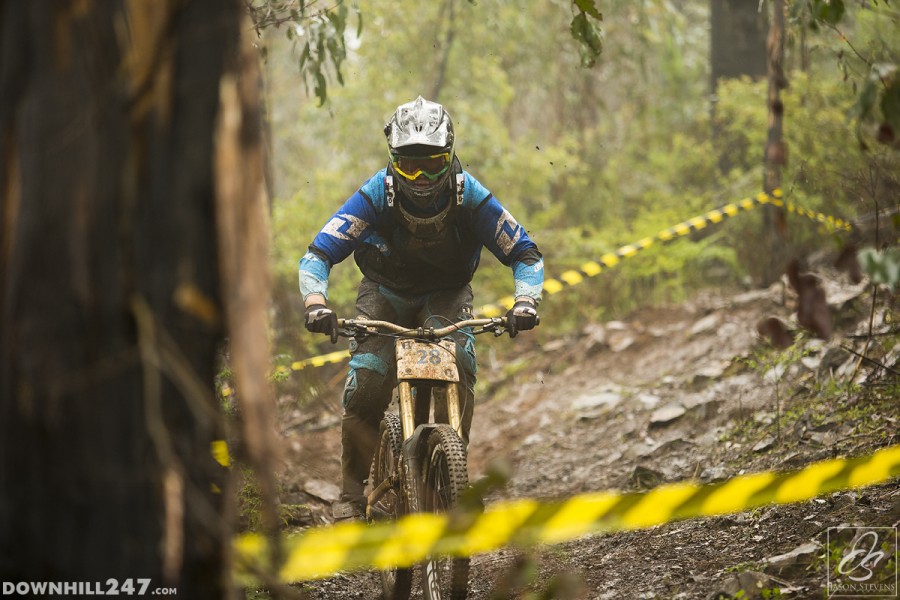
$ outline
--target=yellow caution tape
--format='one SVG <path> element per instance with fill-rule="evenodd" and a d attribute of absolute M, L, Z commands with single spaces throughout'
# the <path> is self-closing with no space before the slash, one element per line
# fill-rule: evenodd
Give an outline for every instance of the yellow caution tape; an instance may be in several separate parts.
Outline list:
<path fill-rule="evenodd" d="M 230 467 L 231 461 L 226 442 L 223 440 L 216 440 L 211 443 L 211 453 L 213 457 L 218 463 L 224 467 Z"/>
<path fill-rule="evenodd" d="M 726 218 L 736 216 L 742 211 L 749 211 L 761 205 L 769 204 L 784 208 L 789 212 L 808 217 L 834 229 L 850 230 L 852 226 L 846 221 L 802 208 L 784 200 L 782 191 L 776 188 L 771 195 L 764 193 L 723 206 L 659 232 L 654 236 L 620 247 L 617 251 L 603 255 L 596 261 L 590 261 L 583 264 L 576 270 L 565 271 L 558 279 L 547 279 L 544 283 L 544 294 L 553 295 L 615 266 L 625 258 L 629 258 L 659 242 L 667 242 L 705 228 L 709 225 L 719 223 Z M 475 313 L 488 317 L 497 317 L 505 313 L 513 304 L 513 298 L 505 298 L 496 303 L 480 306 Z"/>
<path fill-rule="evenodd" d="M 291 369 L 295 371 L 301 370 L 310 367 L 319 367 L 328 364 L 341 362 L 351 356 L 348 350 L 340 350 L 328 354 L 317 356 L 294 362 L 291 365 Z"/>
<path fill-rule="evenodd" d="M 743 511 L 766 505 L 800 502 L 834 491 L 883 483 L 900 475 L 900 446 L 890 446 L 865 457 L 820 461 L 797 471 L 759 473 L 739 476 L 725 482 L 703 485 L 687 482 L 664 485 L 645 492 L 624 493 L 612 491 L 583 494 L 564 500 L 541 502 L 531 499 L 520 499 L 496 503 L 483 512 L 454 512 L 446 514 L 412 514 L 395 521 L 375 524 L 347 523 L 312 529 L 284 541 L 285 560 L 278 574 L 282 581 L 291 582 L 323 578 L 343 570 L 410 566 L 436 554 L 468 556 L 493 550 L 507 545 L 522 546 L 559 543 L 597 532 L 645 528 L 683 519 L 714 516 Z M 235 539 L 234 545 L 239 566 L 246 570 L 261 569 L 268 555 L 265 538 L 257 534 L 244 534 Z"/>

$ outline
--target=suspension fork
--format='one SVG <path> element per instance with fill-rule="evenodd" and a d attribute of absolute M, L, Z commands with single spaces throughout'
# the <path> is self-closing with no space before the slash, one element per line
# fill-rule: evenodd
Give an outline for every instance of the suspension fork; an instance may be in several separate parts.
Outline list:
<path fill-rule="evenodd" d="M 398 385 L 399 404 L 402 432 L 404 441 L 409 439 L 412 435 L 415 429 L 415 407 L 412 392 L 411 384 L 407 381 L 400 381 Z"/>
<path fill-rule="evenodd" d="M 436 386 L 432 389 L 433 399 L 436 404 L 443 400 L 446 406 L 448 421 L 449 425 L 462 437 L 462 423 L 461 410 L 459 398 L 459 383 L 448 382 L 443 385 Z"/>

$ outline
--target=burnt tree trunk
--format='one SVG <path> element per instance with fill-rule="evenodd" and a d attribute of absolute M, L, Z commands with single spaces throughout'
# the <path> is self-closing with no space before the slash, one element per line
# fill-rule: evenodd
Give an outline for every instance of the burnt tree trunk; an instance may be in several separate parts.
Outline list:
<path fill-rule="evenodd" d="M 0 3 L 0 389 L 0 580 L 105 581 L 109 578 L 151 578 L 153 586 L 177 586 L 179 598 L 221 597 L 227 593 L 225 558 L 231 535 L 223 516 L 223 494 L 214 494 L 211 486 L 221 475 L 210 455 L 210 442 L 221 435 L 222 425 L 212 386 L 217 351 L 228 321 L 224 310 L 219 256 L 221 200 L 216 199 L 216 139 L 222 75 L 238 69 L 241 4 L 233 0 L 40 0 L 17 2 Z M 259 124 L 247 119 L 236 133 L 253 144 Z"/>

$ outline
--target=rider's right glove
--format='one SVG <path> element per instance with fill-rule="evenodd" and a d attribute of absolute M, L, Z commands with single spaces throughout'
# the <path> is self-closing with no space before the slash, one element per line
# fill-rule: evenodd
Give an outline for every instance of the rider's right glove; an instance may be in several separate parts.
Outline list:
<path fill-rule="evenodd" d="M 510 337 L 515 337 L 520 331 L 533 329 L 536 325 L 537 321 L 537 313 L 534 302 L 527 300 L 517 300 L 512 308 L 506 313 L 507 323 L 507 327 Z"/>
<path fill-rule="evenodd" d="M 323 304 L 313 304 L 306 308 L 305 317 L 305 325 L 308 331 L 318 333 L 329 335 L 334 344 L 337 340 L 337 336 L 338 330 L 336 313 Z"/>

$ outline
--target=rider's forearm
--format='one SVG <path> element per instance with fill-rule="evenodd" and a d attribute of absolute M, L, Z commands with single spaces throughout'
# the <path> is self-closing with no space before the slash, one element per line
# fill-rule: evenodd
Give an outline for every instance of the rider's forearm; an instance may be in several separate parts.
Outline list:
<path fill-rule="evenodd" d="M 306 306 L 317 303 L 324 304 L 327 298 L 328 278 L 330 271 L 330 266 L 327 261 L 313 252 L 308 252 L 299 262 L 299 287 Z M 310 302 L 313 300 L 320 300 L 317 302 Z"/>
<path fill-rule="evenodd" d="M 543 288 L 544 276 L 543 262 L 540 256 L 540 253 L 535 251 L 532 255 L 522 258 L 511 265 L 514 274 L 515 282 L 515 296 L 517 300 L 521 298 L 529 298 L 536 304 L 540 302 Z"/>

